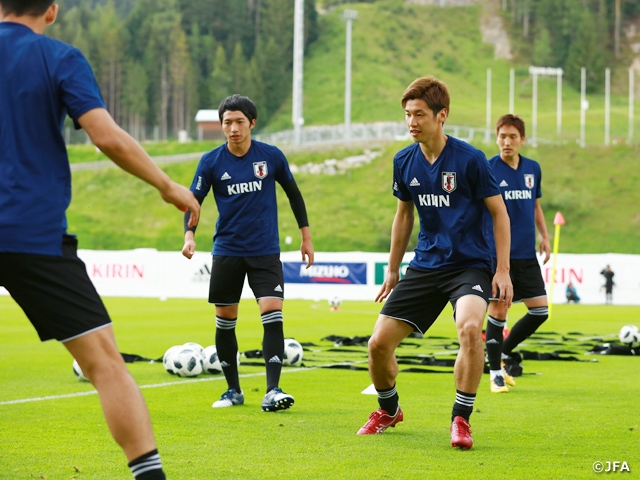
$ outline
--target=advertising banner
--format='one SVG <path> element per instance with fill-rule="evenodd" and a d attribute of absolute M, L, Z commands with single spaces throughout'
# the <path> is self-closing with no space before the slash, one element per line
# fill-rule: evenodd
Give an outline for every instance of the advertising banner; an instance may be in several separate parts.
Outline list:
<path fill-rule="evenodd" d="M 334 284 L 365 285 L 367 282 L 367 263 L 329 263 L 319 262 L 307 268 L 306 263 L 296 262 L 283 262 L 283 266 L 285 283 L 304 283 Z"/>

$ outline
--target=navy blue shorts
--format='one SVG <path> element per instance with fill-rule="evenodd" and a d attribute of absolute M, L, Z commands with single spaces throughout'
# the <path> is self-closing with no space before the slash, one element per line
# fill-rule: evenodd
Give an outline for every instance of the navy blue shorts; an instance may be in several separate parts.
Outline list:
<path fill-rule="evenodd" d="M 247 257 L 238 257 L 213 255 L 212 264 L 209 295 L 209 303 L 222 306 L 238 304 L 240 300 L 245 279 L 248 278 L 249 285 L 253 292 L 256 299 L 272 297 L 284 299 L 284 275 L 279 253 L 270 255 Z"/>
<path fill-rule="evenodd" d="M 447 302 L 451 302 L 454 310 L 454 320 L 457 299 L 467 295 L 474 295 L 482 297 L 488 304 L 491 293 L 491 273 L 489 269 L 474 268 L 470 269 L 444 270 L 419 270 L 409 267 L 406 274 L 398 283 L 391 293 L 382 309 L 380 314 L 408 323 L 418 332 L 425 333 L 435 321 L 445 307 Z"/>
<path fill-rule="evenodd" d="M 65 235 L 62 244 L 62 256 L 0 252 L 0 285 L 6 288 L 12 297 L 19 305 L 33 325 L 42 341 L 54 339 L 64 342 L 111 324 L 107 311 L 87 273 L 85 264 L 77 256 L 77 237 Z"/>

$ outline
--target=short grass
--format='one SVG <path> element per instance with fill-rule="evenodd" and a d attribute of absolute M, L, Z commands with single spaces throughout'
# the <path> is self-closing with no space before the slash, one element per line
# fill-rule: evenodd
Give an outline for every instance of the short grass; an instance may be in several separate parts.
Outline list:
<path fill-rule="evenodd" d="M 309 368 L 346 360 L 365 367 L 365 347 L 348 347 L 353 353 L 331 352 L 332 343 L 321 339 L 329 335 L 369 335 L 380 307 L 372 302 L 344 302 L 338 312 L 331 312 L 325 302 L 287 301 L 285 307 L 285 333 L 304 343 L 312 343 L 305 352 L 305 369 L 284 368 L 281 385 L 297 399 L 291 410 L 270 415 L 259 411 L 264 389 L 263 367 L 241 364 L 242 385 L 246 395 L 246 406 L 216 411 L 209 407 L 226 387 L 221 376 L 201 376 L 196 379 L 180 379 L 168 375 L 159 364 L 137 363 L 128 366 L 142 388 L 153 418 L 157 440 L 169 479 L 276 479 L 284 476 L 303 479 L 546 478 L 565 479 L 592 478 L 594 461 L 627 461 L 634 478 L 640 466 L 637 453 L 639 420 L 636 407 L 640 389 L 637 380 L 637 357 L 587 356 L 576 341 L 568 349 L 584 362 L 524 361 L 525 373 L 508 395 L 493 395 L 488 392 L 488 375 L 483 376 L 472 419 L 475 447 L 469 452 L 454 451 L 449 444 L 448 428 L 455 387 L 449 367 L 435 367 L 444 373 L 399 373 L 398 386 L 406 421 L 380 436 L 359 437 L 354 434 L 376 407 L 375 397 L 359 394 L 370 382 L 366 370 Z M 110 437 L 95 395 L 62 397 L 92 391 L 90 384 L 78 382 L 71 372 L 71 358 L 61 345 L 51 342 L 39 344 L 33 329 L 10 297 L 0 297 L 0 309 L 3 325 L 0 347 L 0 479 L 130 479 L 123 456 Z M 213 308 L 203 300 L 108 299 L 104 300 L 112 316 L 121 351 L 157 358 L 171 345 L 192 341 L 207 345 L 214 342 Z M 638 322 L 639 307 L 556 305 L 553 318 L 541 329 L 592 342 L 612 340 L 622 324 Z M 456 335 L 448 308 L 427 335 L 443 339 L 409 340 L 398 354 L 433 354 L 433 343 L 452 344 Z M 261 330 L 255 303 L 242 301 L 237 334 L 242 351 L 260 348 Z M 521 316 L 524 307 L 515 305 L 510 318 Z M 37 398 L 41 400 L 23 403 L 6 402 Z M 568 347 L 547 345 L 547 349 Z"/>

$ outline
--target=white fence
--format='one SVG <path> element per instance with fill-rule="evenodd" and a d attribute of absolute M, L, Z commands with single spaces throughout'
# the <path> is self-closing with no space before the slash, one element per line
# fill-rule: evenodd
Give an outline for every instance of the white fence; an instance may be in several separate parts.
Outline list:
<path fill-rule="evenodd" d="M 207 299 L 210 274 L 211 254 L 198 251 L 190 261 L 177 252 L 160 252 L 153 249 L 138 249 L 126 251 L 107 251 L 79 250 L 79 255 L 86 264 L 89 275 L 101 295 L 120 297 L 191 298 Z M 299 251 L 282 252 L 281 256 L 285 269 L 285 298 L 292 299 L 324 300 L 337 296 L 344 300 L 373 300 L 383 280 L 388 258 L 388 253 L 345 252 L 333 253 L 316 252 L 316 266 L 309 270 L 301 268 Z M 565 285 L 570 281 L 575 285 L 582 304 L 605 304 L 604 277 L 599 273 L 606 265 L 610 265 L 615 274 L 614 278 L 613 303 L 617 305 L 640 305 L 640 255 L 612 254 L 559 254 L 556 263 L 556 279 L 553 295 L 553 303 L 565 303 Z M 549 293 L 551 277 L 551 261 L 541 268 Z M 242 298 L 249 298 L 254 296 L 246 284 Z M 404 270 L 414 253 L 406 253 L 403 264 Z M 0 288 L 0 294 L 7 294 L 6 290 Z"/>

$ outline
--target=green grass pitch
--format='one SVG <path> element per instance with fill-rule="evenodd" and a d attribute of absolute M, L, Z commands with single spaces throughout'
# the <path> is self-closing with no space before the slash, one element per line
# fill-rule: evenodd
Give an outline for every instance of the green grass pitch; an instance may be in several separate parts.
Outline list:
<path fill-rule="evenodd" d="M 226 389 L 222 375 L 183 379 L 167 375 L 161 364 L 135 363 L 128 365 L 146 397 L 166 472 L 171 479 L 371 479 L 549 478 L 562 479 L 592 478 L 594 462 L 627 462 L 632 478 L 640 474 L 638 400 L 640 393 L 637 357 L 586 355 L 588 343 L 616 340 L 619 327 L 629 323 L 640 324 L 639 307 L 557 305 L 541 331 L 561 334 L 531 339 L 523 350 L 564 350 L 584 361 L 524 361 L 524 374 L 508 394 L 490 394 L 488 375 L 483 376 L 471 421 L 475 445 L 468 453 L 452 449 L 449 443 L 450 412 L 455 392 L 451 367 L 424 367 L 401 364 L 401 368 L 430 369 L 438 373 L 399 373 L 398 388 L 406 421 L 381 435 L 362 437 L 354 434 L 377 406 L 376 397 L 359 393 L 370 384 L 366 367 L 366 347 L 347 347 L 348 352 L 332 351 L 333 343 L 322 339 L 328 335 L 369 336 L 380 307 L 372 302 L 345 302 L 337 312 L 331 312 L 326 302 L 285 301 L 285 335 L 313 345 L 305 347 L 304 368 L 284 367 L 280 386 L 297 399 L 291 410 L 266 414 L 259 409 L 265 387 L 264 366 L 240 365 L 246 405 L 214 411 L 210 405 Z M 1 336 L 0 340 L 0 479 L 131 479 L 123 454 L 110 437 L 91 384 L 78 382 L 72 374 L 70 355 L 55 341 L 42 344 L 21 311 L 9 297 L 0 297 Z M 205 346 L 214 343 L 214 309 L 203 300 L 109 299 L 104 300 L 113 318 L 120 351 L 157 359 L 171 346 L 193 340 Z M 446 310 L 424 339 L 410 339 L 398 351 L 399 357 L 441 353 L 449 359 L 453 352 L 442 349 L 456 340 L 450 310 Z M 237 331 L 241 351 L 260 349 L 261 329 L 257 307 L 252 300 L 242 301 Z M 339 362 L 352 362 L 354 369 L 316 368 Z M 512 323 L 523 314 L 523 306 L 515 305 L 509 317 Z"/>

